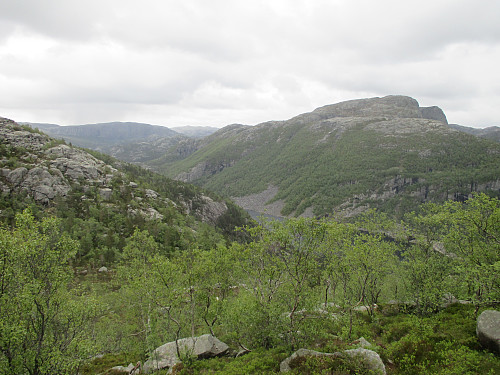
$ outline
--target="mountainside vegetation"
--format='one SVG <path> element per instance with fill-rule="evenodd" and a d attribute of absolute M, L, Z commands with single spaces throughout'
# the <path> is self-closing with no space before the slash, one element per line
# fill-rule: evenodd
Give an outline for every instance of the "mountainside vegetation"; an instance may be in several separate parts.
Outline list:
<path fill-rule="evenodd" d="M 2 259 L 0 324 L 0 374 L 72 374 L 121 373 L 106 370 L 112 366 L 143 361 L 152 355 L 154 349 L 165 342 L 210 332 L 248 355 L 197 362 L 186 353 L 174 371 L 179 374 L 214 373 L 277 374 L 281 360 L 300 347 L 310 347 L 327 352 L 345 350 L 367 340 L 370 349 L 380 354 L 390 374 L 496 374 L 500 369 L 500 359 L 480 346 L 475 336 L 475 315 L 499 298 L 499 225 L 500 201 L 480 194 L 466 203 L 427 206 L 423 214 L 409 216 L 405 226 L 394 227 L 385 217 L 372 213 L 354 224 L 342 224 L 329 219 L 291 219 L 285 222 L 274 221 L 248 229 L 252 242 L 227 245 L 221 242 L 205 249 L 193 242 L 183 251 L 167 254 L 148 231 L 137 229 L 127 240 L 119 261 L 107 272 L 76 273 L 72 264 L 79 243 L 61 231 L 61 221 L 51 218 L 37 221 L 29 211 L 17 214 L 15 227 L 0 230 L 0 254 Z M 332 371 L 342 374 L 358 373 L 362 374 L 377 373 L 354 362 L 319 362 L 311 360 L 292 364 L 295 373 L 317 374 Z M 441 240 L 442 252 L 433 251 L 435 240 Z M 395 241 L 384 240 L 386 231 L 392 231 Z"/>
<path fill-rule="evenodd" d="M 491 194 L 464 193 L 463 199 L 423 204 L 417 211 L 407 210 L 399 220 L 381 210 L 367 209 L 347 221 L 335 216 L 254 222 L 231 201 L 192 185 L 174 180 L 94 151 L 83 150 L 6 119 L 0 119 L 0 374 L 130 374 L 136 366 L 160 374 L 267 374 L 280 373 L 280 363 L 301 347 L 329 353 L 364 347 L 382 360 L 382 369 L 369 367 L 358 357 L 304 357 L 290 362 L 291 374 L 499 374 L 500 360 L 495 350 L 482 345 L 476 336 L 476 318 L 481 312 L 498 306 L 500 295 L 500 200 Z M 178 341 L 206 334 L 216 336 L 231 347 L 224 358 L 202 359 L 178 348 Z M 283 128 L 283 123 L 263 125 L 274 144 L 291 143 L 298 151 L 303 143 L 295 136 L 310 137 L 306 144 L 316 144 L 315 138 L 292 122 Z M 223 174 L 240 153 L 233 147 L 242 136 L 253 141 L 245 126 L 236 125 L 221 130 L 229 140 L 218 146 L 231 152 L 217 174 Z M 179 361 L 172 366 L 156 360 L 158 346 L 173 341 Z M 342 137 L 354 137 L 361 145 L 373 142 L 369 136 L 359 138 L 354 130 L 370 126 L 346 116 L 354 124 L 340 132 Z M 441 118 L 435 109 L 422 111 L 417 108 L 403 113 Z M 411 117 L 413 126 L 420 128 L 420 120 L 440 129 L 437 120 Z M 482 171 L 492 160 L 482 153 L 484 160 L 469 159 Z M 405 137 L 390 130 L 386 143 Z M 346 154 L 355 159 L 356 155 L 341 144 L 334 144 Z M 308 170 L 298 158 L 292 159 L 304 174 Z M 485 140 L 488 154 L 495 156 L 496 148 Z M 360 161 L 355 176 L 365 182 Z M 320 117 L 331 110 L 326 107 L 315 114 Z M 208 145 L 216 134 L 199 141 Z M 432 165 L 439 170 L 438 157 Z M 254 146 L 261 147 L 256 136 Z M 433 140 L 422 136 L 421 142 Z"/>
<path fill-rule="evenodd" d="M 247 223 L 248 215 L 230 201 L 191 185 L 169 179 L 134 165 L 121 162 L 109 156 L 93 151 L 86 151 L 67 145 L 63 141 L 53 139 L 26 126 L 21 126 L 9 120 L 0 119 L 0 172 L 0 218 L 3 223 L 13 224 L 16 213 L 30 206 L 33 213 L 40 218 L 50 213 L 64 219 L 63 223 L 81 242 L 78 258 L 87 261 L 91 258 L 98 264 L 113 261 L 124 246 L 125 239 L 133 233 L 136 228 L 148 228 L 164 246 L 167 252 L 183 248 L 196 237 L 204 235 L 220 240 L 224 235 L 234 239 L 240 235 L 233 227 Z"/>
<path fill-rule="evenodd" d="M 264 123 L 253 127 L 233 125 L 222 129 L 192 146 L 190 152 L 181 152 L 175 148 L 159 159 L 147 162 L 150 167 L 171 177 L 200 185 L 226 196 L 235 197 L 237 202 L 247 209 L 256 209 L 243 198 L 272 189 L 277 193 L 265 196 L 258 204 L 270 213 L 280 216 L 315 216 L 336 214 L 351 216 L 372 207 L 401 217 L 404 212 L 417 209 L 421 203 L 429 201 L 442 202 L 448 199 L 464 199 L 476 190 L 498 197 L 500 189 L 500 144 L 450 129 L 442 112 L 438 107 L 421 108 L 413 98 L 393 96 L 390 97 L 357 100 L 319 108 L 310 113 L 297 116 L 287 121 Z"/>

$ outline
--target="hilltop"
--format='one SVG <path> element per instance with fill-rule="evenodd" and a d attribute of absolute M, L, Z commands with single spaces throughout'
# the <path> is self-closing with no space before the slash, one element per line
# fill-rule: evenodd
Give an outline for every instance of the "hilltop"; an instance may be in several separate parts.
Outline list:
<path fill-rule="evenodd" d="M 254 126 L 230 125 L 201 140 L 182 141 L 160 158 L 146 163 L 152 168 L 173 178 L 193 183 L 227 196 L 231 196 L 244 208 L 283 216 L 354 215 L 372 207 L 397 215 L 414 209 L 423 202 L 432 201 L 440 202 L 449 199 L 464 200 L 472 191 L 483 191 L 496 196 L 500 191 L 500 145 L 453 129 L 449 126 L 445 115 L 439 107 L 420 107 L 415 99 L 403 96 L 386 97 L 355 100 L 324 106 L 285 121 L 271 121 Z"/>
<path fill-rule="evenodd" d="M 43 212 L 52 212 L 64 218 L 79 217 L 84 220 L 95 219 L 100 223 L 101 229 L 94 228 L 94 244 L 87 244 L 88 248 L 102 245 L 97 242 L 103 239 L 108 231 L 117 231 L 116 235 L 132 234 L 134 227 L 161 227 L 168 224 L 173 239 L 189 227 L 195 234 L 201 224 L 205 223 L 221 233 L 230 236 L 235 225 L 246 223 L 247 217 L 231 202 L 194 186 L 167 178 L 133 165 L 119 161 L 109 156 L 72 146 L 44 134 L 27 126 L 22 126 L 8 119 L 0 118 L 0 220 L 11 223 L 15 214 L 23 207 L 32 206 Z M 118 252 L 123 245 L 123 240 L 105 241 Z M 116 220 L 123 224 L 117 226 L 109 221 Z M 100 229 L 103 237 L 98 240 Z"/>
<path fill-rule="evenodd" d="M 105 153 L 124 161 L 140 163 L 160 157 L 172 147 L 182 141 L 192 138 L 201 138 L 218 130 L 213 127 L 203 127 L 187 126 L 175 128 L 175 130 L 162 126 L 133 122 L 108 122 L 103 123 L 62 126 L 56 124 L 36 123 L 23 123 L 33 128 L 38 129 L 55 138 L 62 139 L 77 146 L 88 148 Z"/>

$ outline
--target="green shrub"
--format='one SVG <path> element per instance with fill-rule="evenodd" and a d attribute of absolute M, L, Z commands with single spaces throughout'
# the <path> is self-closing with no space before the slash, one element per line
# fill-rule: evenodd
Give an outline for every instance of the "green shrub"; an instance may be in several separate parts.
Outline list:
<path fill-rule="evenodd" d="M 338 357 L 316 356 L 307 356 L 305 357 L 297 357 L 290 362 L 290 366 L 293 374 L 310 375 L 321 374 L 344 375 L 349 375 L 353 374 L 362 375 L 373 375 L 380 374 L 380 372 L 370 368 L 370 366 L 354 357 Z"/>

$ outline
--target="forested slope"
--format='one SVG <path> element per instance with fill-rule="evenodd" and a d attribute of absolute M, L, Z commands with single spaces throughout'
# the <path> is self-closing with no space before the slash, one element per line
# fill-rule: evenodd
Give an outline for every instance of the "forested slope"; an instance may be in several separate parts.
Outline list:
<path fill-rule="evenodd" d="M 370 210 L 347 223 L 330 217 L 320 219 L 302 218 L 248 225 L 247 218 L 234 204 L 194 187 L 121 162 L 107 156 L 75 148 L 6 119 L 1 119 L 0 168 L 0 374 L 103 374 L 131 373 L 123 366 L 148 368 L 145 363 L 155 362 L 159 375 L 172 371 L 178 374 L 271 374 L 280 372 L 280 363 L 298 348 L 308 348 L 325 352 L 345 352 L 366 345 L 382 366 L 374 369 L 358 358 L 334 357 L 324 361 L 310 356 L 290 363 L 293 373 L 388 374 L 497 374 L 500 370 L 500 359 L 478 341 L 475 331 L 477 314 L 499 305 L 500 201 L 484 194 L 474 194 L 466 201 L 424 205 L 419 213 L 408 212 L 402 221 L 393 221 L 389 216 Z M 208 360 L 177 349 L 177 361 L 152 361 L 159 345 L 211 334 L 230 345 L 225 357 Z"/>
<path fill-rule="evenodd" d="M 421 203 L 431 201 L 440 202 L 450 199 L 464 199 L 475 191 L 482 191 L 498 197 L 500 189 L 500 144 L 450 129 L 442 112 L 438 107 L 422 108 L 413 98 L 394 96 L 351 101 L 323 107 L 285 121 L 264 123 L 253 127 L 233 125 L 223 129 L 200 141 L 185 154 L 171 149 L 167 155 L 150 163 L 151 167 L 171 177 L 194 183 L 227 196 L 235 197 L 243 207 L 251 209 L 257 208 L 243 198 L 271 189 L 277 193 L 262 194 L 264 201 L 257 202 L 259 207 L 267 206 L 268 212 L 277 215 L 308 216 L 330 214 L 353 215 L 370 208 L 377 208 L 401 217 L 404 212 L 416 209 Z"/>

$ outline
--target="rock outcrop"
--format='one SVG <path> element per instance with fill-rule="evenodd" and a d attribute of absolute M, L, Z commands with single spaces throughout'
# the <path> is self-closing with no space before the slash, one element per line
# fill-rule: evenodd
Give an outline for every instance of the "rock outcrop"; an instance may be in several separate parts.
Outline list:
<path fill-rule="evenodd" d="M 496 353 L 497 355 L 500 354 L 500 311 L 492 310 L 484 310 L 479 316 L 477 320 L 477 324 L 476 331 L 479 342 L 486 348 Z"/>
<path fill-rule="evenodd" d="M 337 358 L 352 359 L 362 366 L 371 370 L 375 374 L 386 374 L 385 366 L 377 352 L 363 348 L 358 348 L 332 353 L 324 353 L 307 349 L 300 349 L 284 360 L 280 364 L 280 372 L 288 372 L 292 370 L 293 362 L 302 359 L 300 358 L 315 357 L 324 357 Z"/>
<path fill-rule="evenodd" d="M 56 197 L 74 197 L 71 193 L 77 191 L 76 198 L 82 200 L 97 199 L 109 206 L 119 202 L 128 201 L 127 214 L 135 217 L 140 216 L 147 220 L 164 220 L 163 207 L 173 207 L 185 214 L 189 214 L 204 222 L 217 225 L 217 219 L 228 210 L 228 204 L 222 199 L 212 198 L 206 193 L 200 192 L 174 196 L 175 201 L 164 197 L 165 193 L 161 194 L 151 189 L 142 188 L 138 182 L 130 180 L 130 174 L 123 171 L 121 162 L 115 161 L 106 162 L 81 149 L 65 144 L 64 141 L 54 139 L 27 126 L 22 126 L 8 119 L 0 118 L 0 193 L 7 195 L 27 194 L 36 202 L 50 207 Z"/>
<path fill-rule="evenodd" d="M 207 334 L 197 337 L 184 338 L 177 341 L 167 343 L 155 349 L 150 359 L 143 364 L 143 372 L 147 374 L 157 370 L 168 368 L 170 369 L 177 364 L 181 362 L 181 358 L 178 357 L 178 351 L 181 356 L 193 357 L 199 359 L 203 359 L 222 356 L 228 353 L 229 349 L 228 345 L 219 340 L 215 337 Z"/>
<path fill-rule="evenodd" d="M 446 124 L 448 124 L 447 119 L 442 109 L 436 106 L 433 106 L 429 107 L 422 107 L 420 108 L 420 112 L 423 118 L 434 120 L 442 122 Z"/>
<path fill-rule="evenodd" d="M 135 366 L 131 363 L 127 366 L 116 366 L 110 369 L 109 371 L 113 374 L 124 374 L 131 375 L 138 374 L 140 373 L 140 369 L 137 365 Z"/>
<path fill-rule="evenodd" d="M 1 144 L 6 148 L 6 154 L 10 154 L 15 162 L 8 160 L 1 160 L 4 167 L 1 174 L 4 178 L 1 182 L 3 192 L 7 193 L 14 192 L 27 192 L 37 203 L 48 204 L 57 196 L 66 196 L 74 184 L 83 183 L 87 186 L 91 185 L 100 186 L 105 185 L 110 182 L 108 172 L 112 177 L 119 174 L 116 169 L 97 159 L 85 151 L 66 145 L 47 136 L 22 127 L 10 120 L 0 118 L 0 136 L 2 140 Z"/>

